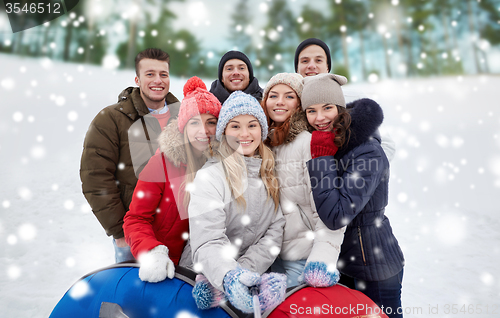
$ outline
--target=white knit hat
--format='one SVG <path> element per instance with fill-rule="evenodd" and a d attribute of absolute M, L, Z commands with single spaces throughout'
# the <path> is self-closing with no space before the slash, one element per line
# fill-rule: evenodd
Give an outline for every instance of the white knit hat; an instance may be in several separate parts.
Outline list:
<path fill-rule="evenodd" d="M 303 80 L 304 87 L 303 88 L 301 100 L 303 110 L 312 105 L 319 104 L 332 104 L 344 107 L 346 107 L 346 104 L 343 92 L 341 86 L 347 83 L 347 77 L 335 74 L 326 73 L 305 77 Z"/>
<path fill-rule="evenodd" d="M 279 84 L 284 84 L 288 86 L 293 89 L 299 98 L 300 99 L 302 94 L 303 88 L 303 81 L 302 83 L 303 78 L 300 74 L 296 73 L 278 73 L 270 79 L 265 88 L 263 94 L 263 100 L 265 100 L 268 94 L 272 87 Z"/>

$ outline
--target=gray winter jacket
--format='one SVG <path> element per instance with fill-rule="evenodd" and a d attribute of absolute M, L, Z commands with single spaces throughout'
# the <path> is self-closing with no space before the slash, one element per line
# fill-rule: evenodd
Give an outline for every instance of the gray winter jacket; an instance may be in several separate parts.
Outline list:
<path fill-rule="evenodd" d="M 190 203 L 188 209 L 190 220 L 190 244 L 195 270 L 199 263 L 203 273 L 214 287 L 223 290 L 223 279 L 227 272 L 237 268 L 238 263 L 243 268 L 263 274 L 271 265 L 279 253 L 283 238 L 283 229 L 285 221 L 279 206 L 275 212 L 275 205 L 272 199 L 268 197 L 267 191 L 261 179 L 259 171 L 262 159 L 245 157 L 245 162 L 247 166 L 247 176 L 242 176 L 246 189 L 243 195 L 246 202 L 246 209 L 236 203 L 228 185 L 222 163 L 215 159 L 209 159 L 202 169 L 198 171 L 192 186 Z"/>

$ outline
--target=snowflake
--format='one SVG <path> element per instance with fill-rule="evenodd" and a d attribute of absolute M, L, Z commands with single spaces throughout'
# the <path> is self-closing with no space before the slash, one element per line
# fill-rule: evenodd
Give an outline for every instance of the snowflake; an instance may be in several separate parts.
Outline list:
<path fill-rule="evenodd" d="M 312 231 L 308 231 L 306 234 L 306 238 L 310 240 L 314 240 L 315 236 L 315 233 Z"/>
<path fill-rule="evenodd" d="M 250 224 L 251 220 L 250 216 L 246 215 L 243 215 L 241 219 L 241 221 L 242 225 L 246 226 L 246 225 Z"/>
<path fill-rule="evenodd" d="M 22 121 L 24 117 L 22 113 L 18 111 L 14 113 L 12 117 L 15 122 L 20 122 Z"/>
<path fill-rule="evenodd" d="M 280 251 L 280 248 L 277 246 L 272 246 L 269 251 L 270 251 L 271 255 L 275 256 L 279 255 Z"/>
<path fill-rule="evenodd" d="M 78 282 L 70 289 L 69 294 L 70 297 L 76 300 L 80 299 L 86 296 L 91 294 L 91 289 L 88 283 L 88 282 L 82 280 Z"/>
<path fill-rule="evenodd" d="M 203 265 L 200 263 L 195 263 L 193 266 L 193 270 L 198 273 L 201 273 L 203 270 Z"/>
<path fill-rule="evenodd" d="M 30 189 L 26 187 L 22 187 L 18 189 L 18 194 L 22 199 L 27 201 L 32 199 L 32 193 Z"/>
<path fill-rule="evenodd" d="M 76 262 L 74 258 L 70 257 L 68 257 L 65 261 L 66 266 L 70 268 L 75 266 Z"/>
<path fill-rule="evenodd" d="M 70 111 L 67 116 L 68 120 L 71 121 L 76 121 L 78 118 L 78 113 L 75 111 Z"/>
<path fill-rule="evenodd" d="M 198 318 L 200 317 L 193 314 L 188 311 L 184 310 L 182 310 L 176 314 L 175 318 Z"/>
<path fill-rule="evenodd" d="M 1 81 L 0 84 L 3 88 L 7 90 L 11 90 L 15 88 L 15 81 L 13 79 L 9 78 L 8 78 Z"/>
<path fill-rule="evenodd" d="M 7 238 L 7 242 L 9 245 L 13 245 L 17 244 L 18 239 L 17 238 L 16 236 L 11 234 Z"/>
<path fill-rule="evenodd" d="M 20 268 L 17 266 L 13 265 L 9 267 L 7 271 L 7 274 L 10 279 L 15 280 L 20 277 L 22 272 Z"/>
<path fill-rule="evenodd" d="M 483 272 L 480 277 L 480 278 L 483 283 L 484 284 L 488 286 L 492 286 L 494 283 L 495 279 L 493 275 L 487 272 Z"/>
<path fill-rule="evenodd" d="M 19 237 L 24 240 L 27 241 L 33 240 L 36 236 L 37 234 L 37 230 L 35 226 L 31 224 L 24 224 L 19 227 L 18 232 Z"/>
<path fill-rule="evenodd" d="M 240 250 L 234 245 L 231 244 L 224 246 L 221 251 L 221 255 L 223 259 L 227 259 L 232 260 L 236 259 L 238 254 L 238 250 Z"/>

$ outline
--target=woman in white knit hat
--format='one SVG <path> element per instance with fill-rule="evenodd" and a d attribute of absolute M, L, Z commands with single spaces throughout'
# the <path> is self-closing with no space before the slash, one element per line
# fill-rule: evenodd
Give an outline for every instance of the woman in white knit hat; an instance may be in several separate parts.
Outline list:
<path fill-rule="evenodd" d="M 336 267 L 345 228 L 334 231 L 328 229 L 318 217 L 312 196 L 306 162 L 311 159 L 310 147 L 311 135 L 309 131 L 306 117 L 301 108 L 301 97 L 303 86 L 301 75 L 293 73 L 281 73 L 272 77 L 267 84 L 264 91 L 262 106 L 267 116 L 270 129 L 270 133 L 266 142 L 271 146 L 276 158 L 276 168 L 280 189 L 280 204 L 286 220 L 282 249 L 278 259 L 272 266 L 270 270 L 286 273 L 288 287 L 297 285 L 303 282 L 314 287 L 327 287 L 336 284 L 339 278 L 339 274 Z M 314 274 L 303 276 L 305 267 Z"/>
<path fill-rule="evenodd" d="M 308 122 L 315 130 L 312 135 L 311 144 L 312 159 L 307 163 L 315 202 L 319 216 L 329 229 L 336 230 L 347 226 L 339 258 L 339 269 L 343 277 L 350 277 L 352 284 L 347 286 L 357 289 L 372 299 L 391 318 L 402 317 L 401 297 L 404 257 L 397 240 L 393 233 L 389 220 L 384 214 L 388 200 L 389 162 L 381 146 L 381 141 L 378 129 L 383 120 L 383 112 L 379 105 L 371 99 L 361 99 L 346 105 L 341 86 L 348 82 L 345 77 L 333 74 L 321 74 L 316 76 L 305 78 L 302 96 L 302 108 L 306 113 Z"/>

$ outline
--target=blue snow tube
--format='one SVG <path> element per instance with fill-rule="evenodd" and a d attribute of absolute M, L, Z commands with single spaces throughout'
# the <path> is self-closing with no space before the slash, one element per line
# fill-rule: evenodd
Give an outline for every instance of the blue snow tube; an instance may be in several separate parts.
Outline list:
<path fill-rule="evenodd" d="M 83 277 L 69 289 L 55 307 L 49 318 L 109 318 L 121 317 L 125 318 L 182 317 L 240 317 L 241 313 L 229 304 L 208 310 L 199 310 L 196 305 L 192 296 L 192 290 L 196 273 L 181 267 L 177 267 L 174 279 L 167 279 L 158 283 L 149 283 L 141 281 L 138 274 L 139 269 L 138 264 L 126 263 L 111 266 L 91 273 Z"/>

